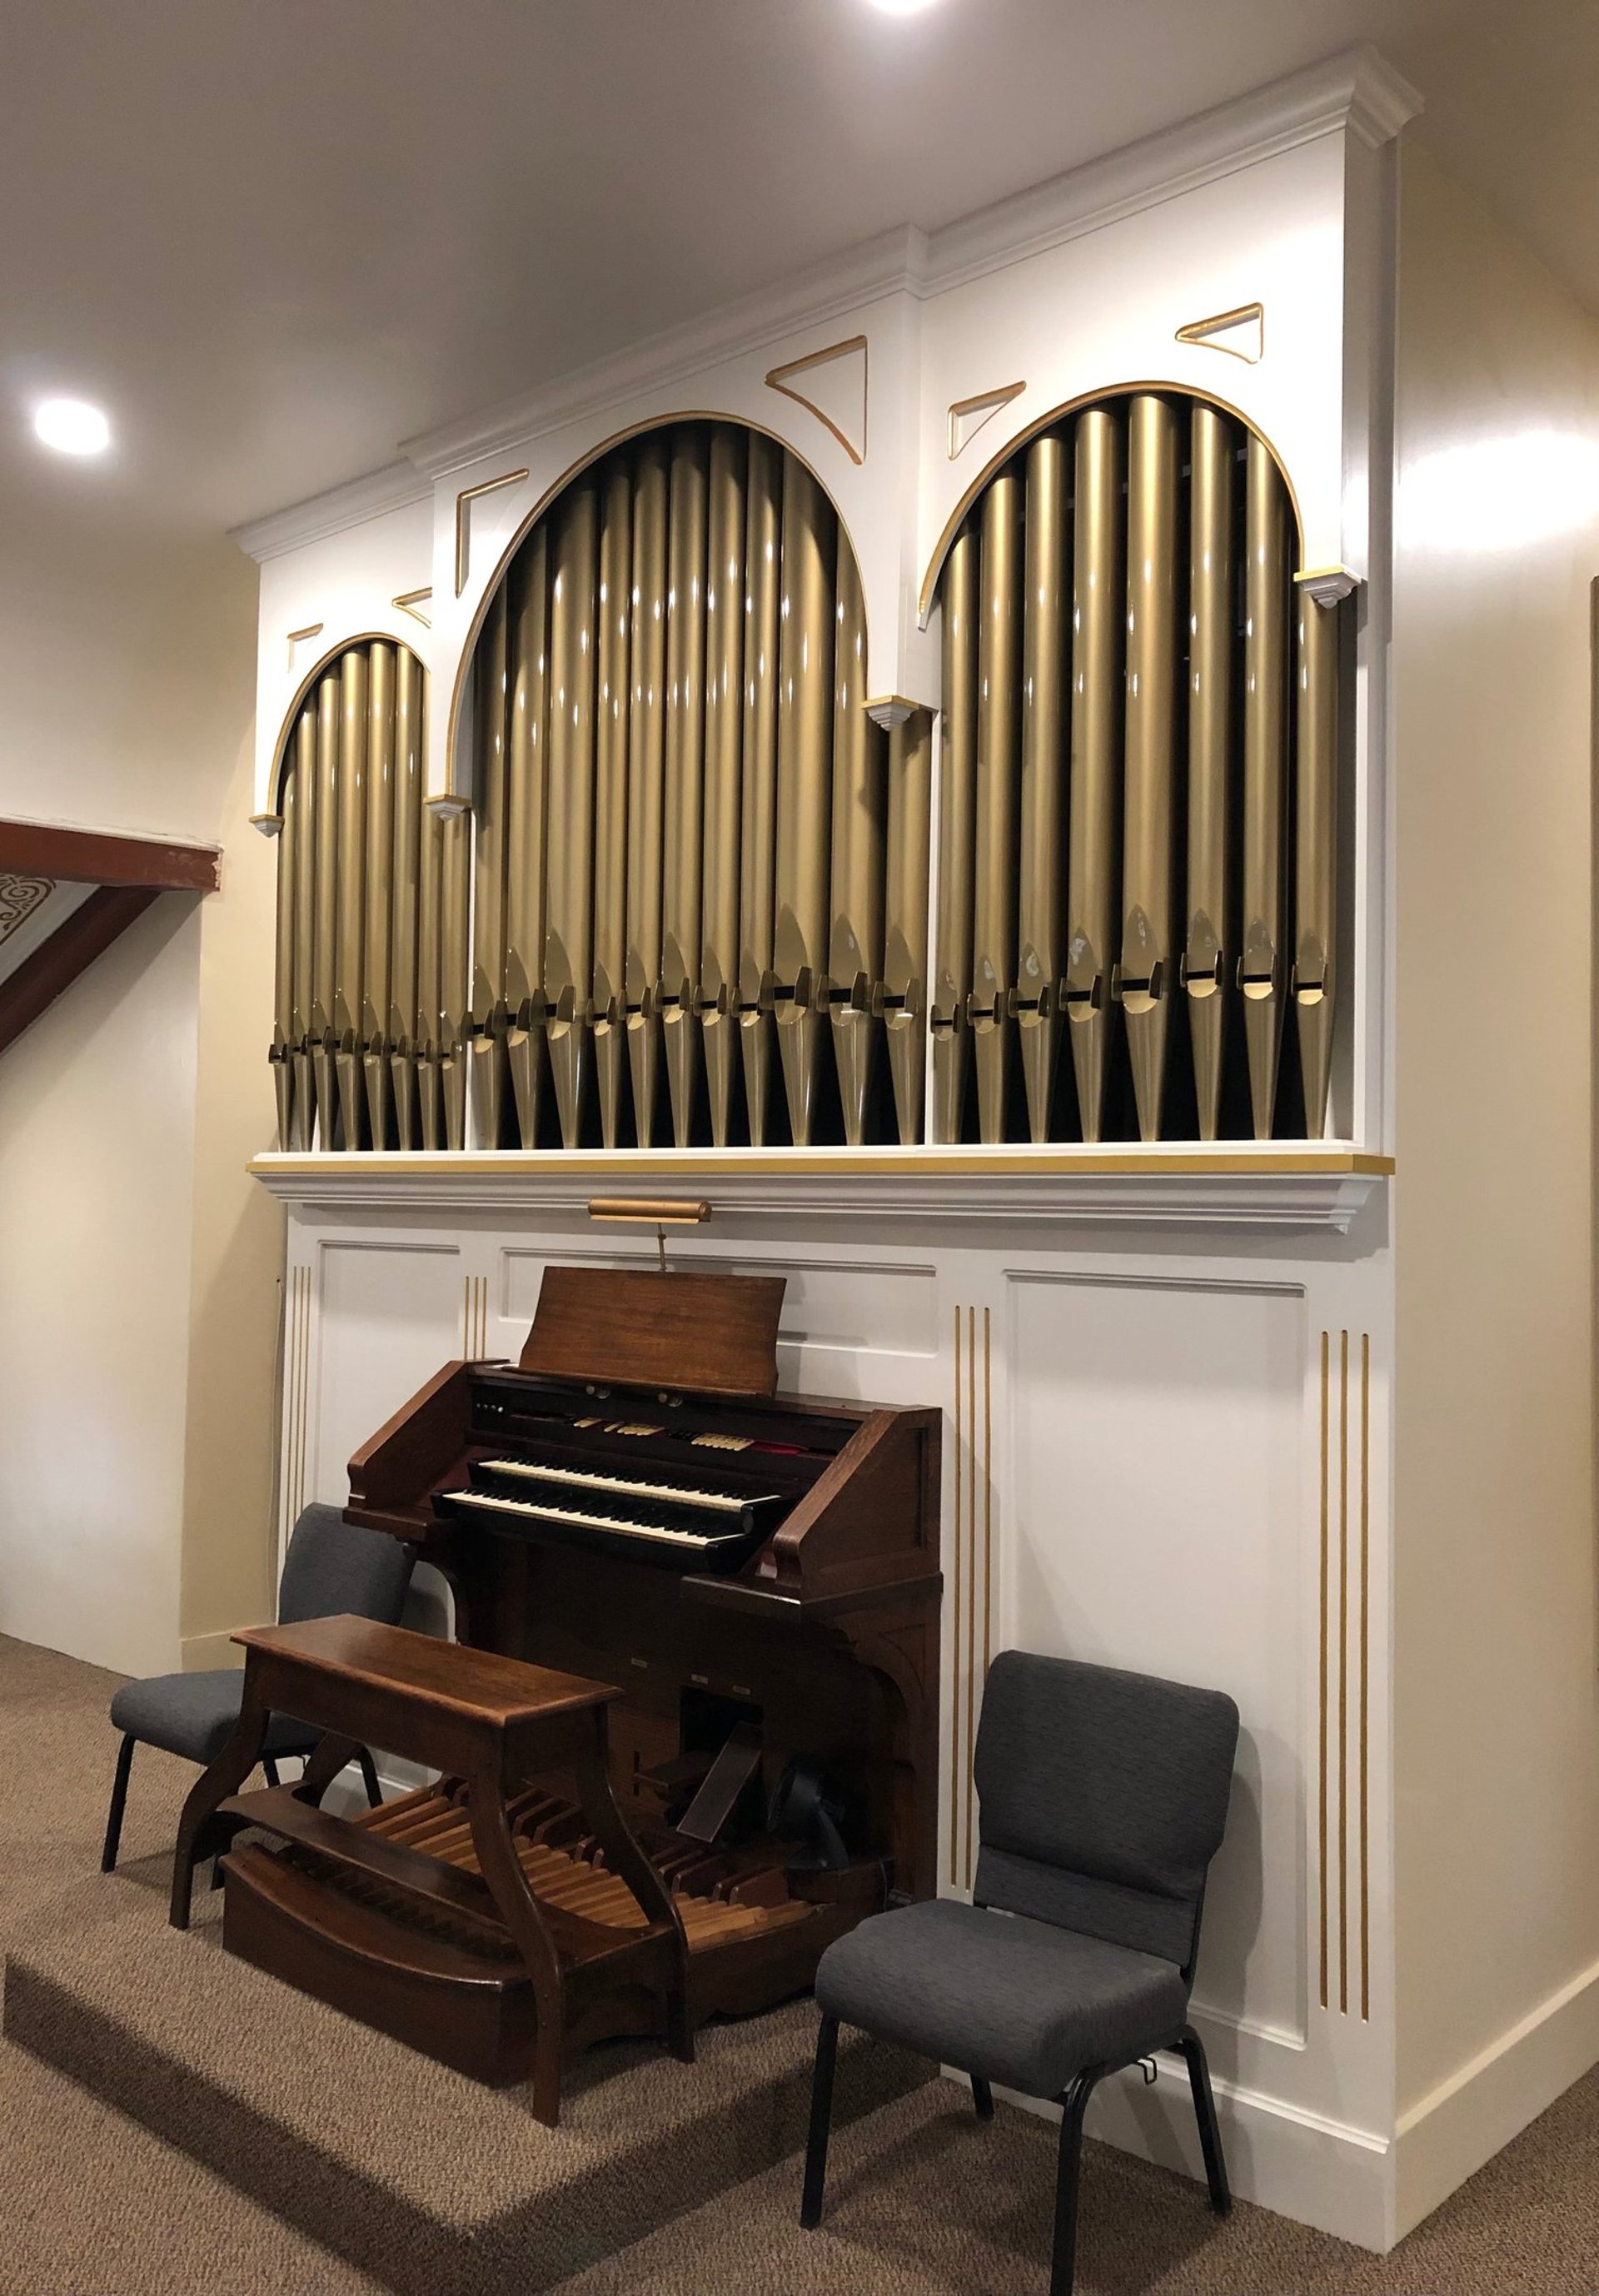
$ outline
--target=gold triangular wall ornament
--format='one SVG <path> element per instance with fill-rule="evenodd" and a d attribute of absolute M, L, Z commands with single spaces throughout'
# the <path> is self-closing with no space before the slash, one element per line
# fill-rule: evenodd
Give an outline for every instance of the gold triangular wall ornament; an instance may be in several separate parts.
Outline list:
<path fill-rule="evenodd" d="M 1027 387 L 1025 381 L 1018 381 L 952 403 L 948 409 L 948 459 L 957 459 L 972 439 L 996 414 L 1023 393 Z"/>
<path fill-rule="evenodd" d="M 1259 364 L 1264 350 L 1264 306 L 1256 302 L 1179 326 L 1175 340 L 1190 347 L 1209 348 L 1237 357 L 1248 364 Z"/>
<path fill-rule="evenodd" d="M 456 500 L 455 528 L 455 595 L 459 597 L 466 586 L 470 568 L 472 506 L 482 498 L 525 480 L 529 473 L 524 466 L 459 492 Z"/>
<path fill-rule="evenodd" d="M 295 675 L 298 666 L 297 652 L 298 648 L 320 636 L 324 627 L 324 623 L 320 620 L 286 634 L 288 668 L 291 675 Z"/>
<path fill-rule="evenodd" d="M 805 407 L 819 420 L 857 465 L 864 463 L 866 450 L 867 381 L 867 339 L 864 333 L 772 369 L 765 378 L 767 385 Z"/>
<path fill-rule="evenodd" d="M 431 628 L 431 617 L 420 610 L 424 602 L 430 601 L 433 594 L 430 586 L 396 595 L 390 602 L 393 607 L 418 621 L 425 628 Z"/>

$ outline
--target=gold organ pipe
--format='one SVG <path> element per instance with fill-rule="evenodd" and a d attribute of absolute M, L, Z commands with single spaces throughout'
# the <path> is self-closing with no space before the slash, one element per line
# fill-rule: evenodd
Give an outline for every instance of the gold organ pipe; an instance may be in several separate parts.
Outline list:
<path fill-rule="evenodd" d="M 1338 823 L 1338 671 L 1340 606 L 1318 604 L 1301 590 L 1299 599 L 1294 908 L 1296 938 L 1293 987 L 1308 1137 L 1325 1136 L 1334 1016 L 1335 892 Z"/>
<path fill-rule="evenodd" d="M 697 1083 L 698 971 L 701 922 L 706 644 L 707 441 L 699 426 L 684 426 L 672 435 L 668 528 L 668 574 L 660 1009 L 675 1143 L 681 1148 L 691 1143 Z"/>
<path fill-rule="evenodd" d="M 1191 422 L 1187 855 L 1186 922 L 1183 964 L 1201 1138 L 1218 1137 L 1225 1021 L 1229 980 L 1232 698 L 1234 619 L 1233 497 L 1235 451 L 1234 429 L 1216 409 L 1196 401 Z"/>
<path fill-rule="evenodd" d="M 1068 599 L 1067 447 L 1059 434 L 1046 432 L 1031 442 L 1026 463 L 1025 603 L 1021 697 L 1021 811 L 1018 939 L 1014 1002 L 1032 1141 L 1047 1142 L 1059 1046 L 1062 958 L 1063 829 L 1067 702 L 1066 620 Z"/>
<path fill-rule="evenodd" d="M 627 935 L 626 965 L 628 1046 L 636 1136 L 639 1145 L 651 1145 L 656 1134 L 660 1066 L 661 842 L 663 827 L 668 522 L 669 487 L 667 439 L 659 434 L 645 438 L 639 447 L 635 478 L 627 817 Z"/>
<path fill-rule="evenodd" d="M 1075 437 L 1076 497 L 1073 559 L 1073 628 L 1066 983 L 1064 991 L 1083 1140 L 1093 1144 L 1102 1137 L 1111 1012 L 1110 997 L 1115 894 L 1118 869 L 1122 627 L 1125 607 L 1122 575 L 1122 443 L 1118 421 L 1109 410 L 1093 406 L 1078 416 Z"/>
<path fill-rule="evenodd" d="M 316 861 L 315 845 L 317 796 L 317 716 L 315 698 L 303 705 L 295 733 L 295 758 L 290 782 L 296 794 L 292 821 L 286 811 L 284 835 L 293 837 L 295 890 L 293 996 L 290 1064 L 292 1072 L 291 1144 L 298 1152 L 308 1152 L 312 1146 L 316 1104 L 314 1068 L 310 1046 L 315 939 Z"/>
<path fill-rule="evenodd" d="M 626 900 L 632 487 L 627 463 L 617 457 L 606 467 L 601 483 L 594 846 L 594 936 L 592 1002 L 602 1138 L 607 1148 L 620 1144 L 626 1068 Z"/>
<path fill-rule="evenodd" d="M 591 1066 L 591 1027 L 596 585 L 598 506 L 594 485 L 580 480 L 558 506 L 551 586 L 548 803 L 548 873 L 545 983 L 548 1009 L 547 1035 L 563 1144 L 571 1149 L 580 1144 Z"/>
<path fill-rule="evenodd" d="M 826 991 L 846 1143 L 858 1147 L 865 1135 L 882 986 L 884 867 L 887 793 L 885 735 L 866 714 L 866 625 L 858 567 L 847 538 L 840 536 L 836 569 L 835 700 L 831 850 L 831 914 Z"/>
<path fill-rule="evenodd" d="M 295 1078 L 292 1059 L 295 1002 L 296 894 L 299 857 L 299 789 L 293 767 L 284 773 L 276 865 L 275 1024 L 271 1059 L 278 1120 L 278 1144 L 284 1152 L 293 1150 L 293 1105 Z"/>
<path fill-rule="evenodd" d="M 1268 448 L 1251 432 L 1247 447 L 1243 754 L 1242 921 L 1238 985 L 1242 988 L 1254 1129 L 1258 1139 L 1272 1137 L 1280 1042 L 1283 973 L 1282 955 L 1283 833 L 1286 732 L 1286 639 L 1287 529 L 1285 492 Z"/>
<path fill-rule="evenodd" d="M 362 1145 L 362 1080 L 357 1046 L 361 1016 L 364 935 L 365 797 L 369 664 L 364 650 L 351 647 L 340 660 L 340 724 L 338 769 L 338 820 L 337 840 L 339 887 L 333 1014 L 339 1096 L 344 1146 L 354 1151 Z"/>
<path fill-rule="evenodd" d="M 421 664 L 408 648 L 400 646 L 395 653 L 393 775 L 393 903 L 390 936 L 389 1034 L 390 1074 L 396 1128 L 400 1147 L 412 1148 L 416 1142 L 415 1027 L 417 959 L 417 907 L 422 862 L 421 839 L 423 709 Z"/>
<path fill-rule="evenodd" d="M 533 530 L 512 573 L 512 681 L 508 704 L 506 939 L 507 1052 L 521 1146 L 529 1150 L 537 1144 L 545 1056 L 543 965 L 545 925 L 547 684 L 547 532 L 543 521 Z"/>
<path fill-rule="evenodd" d="M 922 1141 L 925 1090 L 929 878 L 931 785 L 931 722 L 930 713 L 919 709 L 890 732 L 884 960 L 881 1006 L 884 1021 L 900 1144 L 909 1145 Z"/>
<path fill-rule="evenodd" d="M 416 1089 L 422 1145 L 427 1151 L 444 1147 L 444 1136 L 440 1032 L 440 937 L 443 848 L 441 819 L 434 808 L 422 808 L 419 824 L 419 879 L 414 1031 Z"/>
<path fill-rule="evenodd" d="M 504 972 L 508 800 L 506 741 L 509 636 L 507 586 L 502 582 L 492 599 L 475 659 L 474 761 L 475 846 L 471 1031 L 464 1056 L 469 1062 L 475 1126 L 479 1145 L 492 1149 L 500 1146 L 504 1107 Z"/>
<path fill-rule="evenodd" d="M 1022 476 L 1013 465 L 999 472 L 985 491 L 981 507 L 981 558 L 972 987 L 969 1004 L 978 1086 L 980 1137 L 987 1143 L 1004 1140 L 1015 935 L 1022 608 L 1021 583 Z"/>
<path fill-rule="evenodd" d="M 1177 487 L 1178 468 L 1176 414 L 1170 403 L 1152 395 L 1138 395 L 1130 405 L 1128 453 L 1128 561 L 1122 931 L 1118 985 L 1126 1026 L 1141 1136 L 1145 1142 L 1159 1139 L 1171 984 L 1175 777 Z"/>
<path fill-rule="evenodd" d="M 709 458 L 706 606 L 706 681 L 701 941 L 699 964 L 699 1011 L 713 1143 L 720 1147 L 730 1143 L 737 1079 L 739 929 L 742 766 L 747 454 L 744 432 L 732 425 L 720 425 L 712 432 Z"/>
<path fill-rule="evenodd" d="M 933 1137 L 942 1144 L 961 1139 L 967 1079 L 967 1007 L 972 984 L 973 857 L 975 835 L 980 543 L 977 529 L 968 523 L 955 538 L 947 560 L 942 586 L 943 706 L 937 949 L 931 1022 L 933 1043 Z"/>
<path fill-rule="evenodd" d="M 362 1009 L 362 1059 L 369 1134 L 373 1148 L 387 1147 L 390 1136 L 390 1078 L 387 1031 L 390 998 L 391 930 L 394 902 L 393 842 L 395 704 L 395 647 L 374 640 L 369 653 L 368 693 L 365 922 Z"/>
<path fill-rule="evenodd" d="M 463 809 L 449 814 L 439 825 L 440 872 L 439 988 L 439 1076 L 447 1147 L 455 1150 L 464 1148 L 467 1098 L 466 1047 L 469 906 L 472 857 L 472 824 L 470 813 Z"/>
<path fill-rule="evenodd" d="M 320 1147 L 329 1151 L 338 1144 L 339 1113 L 332 1024 L 338 932 L 339 746 L 340 683 L 336 668 L 320 680 L 316 699 L 316 781 L 314 920 L 315 953 L 313 974 L 311 1037 Z"/>
<path fill-rule="evenodd" d="M 764 1145 L 767 1133 L 772 1079 L 776 775 L 781 591 L 783 449 L 768 437 L 752 432 L 748 447 L 747 516 L 744 556 L 748 629 L 743 666 L 738 999 L 742 1071 L 750 1143 Z"/>
<path fill-rule="evenodd" d="M 809 1145 L 817 1090 L 828 910 L 831 751 L 833 711 L 834 521 L 818 486 L 795 455 L 786 455 L 783 467 L 782 635 L 780 651 L 774 964 L 777 1032 L 792 1137 L 797 1145 Z"/>

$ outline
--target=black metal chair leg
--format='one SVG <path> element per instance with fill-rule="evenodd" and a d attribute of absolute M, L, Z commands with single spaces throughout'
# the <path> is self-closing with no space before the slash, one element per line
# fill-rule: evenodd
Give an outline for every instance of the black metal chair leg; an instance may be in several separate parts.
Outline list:
<path fill-rule="evenodd" d="M 1062 2116 L 1059 2144 L 1050 2296 L 1072 2296 L 1075 2276 L 1078 2188 L 1084 2116 L 1088 2101 L 1103 2069 L 1097 2067 L 1080 2071 L 1062 2096 Z"/>
<path fill-rule="evenodd" d="M 802 2228 L 816 2229 L 822 2216 L 839 2027 L 837 2019 L 823 2015 L 818 2031 L 800 2218 Z"/>
<path fill-rule="evenodd" d="M 1187 2064 L 1212 2207 L 1217 2216 L 1225 2217 L 1230 2212 L 1232 2200 L 1205 2052 L 1200 2038 L 1192 2027 L 1185 2027 L 1178 2043 Z"/>
<path fill-rule="evenodd" d="M 133 1734 L 124 1734 L 118 1754 L 102 1850 L 102 1872 L 111 1872 L 116 1866 L 132 1761 L 136 1741 Z"/>
<path fill-rule="evenodd" d="M 280 1783 L 279 1774 L 275 1759 L 272 1756 L 263 1755 L 261 1765 L 268 1784 L 271 1788 L 276 1788 Z"/>
<path fill-rule="evenodd" d="M 381 1806 L 382 1799 L 381 1790 L 373 1757 L 365 1746 L 358 1750 L 357 1756 L 370 1808 L 375 1808 Z"/>
<path fill-rule="evenodd" d="M 990 2083 L 980 2075 L 972 2074 L 971 2082 L 976 2115 L 980 2121 L 992 2120 L 994 2114 L 994 2104 Z"/>

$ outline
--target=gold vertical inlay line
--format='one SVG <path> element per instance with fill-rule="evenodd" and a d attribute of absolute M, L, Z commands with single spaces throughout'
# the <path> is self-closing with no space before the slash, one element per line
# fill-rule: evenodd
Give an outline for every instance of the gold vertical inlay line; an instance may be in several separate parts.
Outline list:
<path fill-rule="evenodd" d="M 1361 1335 L 1359 1495 L 1359 1578 L 1360 1618 L 1358 1759 L 1360 1998 L 1362 2021 L 1370 2019 L 1369 1775 L 1369 1652 L 1370 1523 L 1369 1520 L 1370 1334 Z"/>
<path fill-rule="evenodd" d="M 955 1572 L 953 1614 L 950 1743 L 951 1781 L 949 1829 L 949 1879 L 952 1889 L 957 1882 L 959 1801 L 960 1686 L 960 1636 L 962 1618 L 963 1456 L 964 1431 L 962 1396 L 962 1312 L 958 1303 L 954 1309 L 954 1414 L 955 1420 L 954 1481 Z"/>
<path fill-rule="evenodd" d="M 1320 1380 L 1319 1766 L 1319 1893 L 1320 2004 L 1324 2010 L 1329 2003 L 1328 1787 L 1329 1569 L 1330 1552 L 1330 1335 L 1324 1330 L 1321 1335 Z"/>
<path fill-rule="evenodd" d="M 1340 1893 L 1339 1955 L 1341 2013 L 1347 2014 L 1349 2005 L 1349 1864 L 1348 1742 L 1349 1647 L 1348 1620 L 1349 1571 L 1349 1332 L 1341 1332 L 1340 1366 L 1339 1599 L 1339 1669 L 1337 1714 L 1338 1739 L 1338 1840 Z"/>
<path fill-rule="evenodd" d="M 968 1484 L 969 1546 L 964 1773 L 964 1881 L 969 1890 L 972 1878 L 972 1853 L 976 1677 L 977 1554 L 977 1513 L 979 1464 L 977 1456 L 976 1349 L 975 1307 L 967 1309 L 966 1347 L 968 1389 L 967 1409 L 972 1452 Z"/>

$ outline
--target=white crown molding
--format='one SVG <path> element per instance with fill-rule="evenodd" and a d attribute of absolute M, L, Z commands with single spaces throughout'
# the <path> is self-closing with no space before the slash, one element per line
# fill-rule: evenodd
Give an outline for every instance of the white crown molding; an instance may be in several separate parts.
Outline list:
<path fill-rule="evenodd" d="M 412 463 L 401 459 L 316 496 L 231 529 L 230 537 L 257 562 L 262 562 L 412 504 L 431 500 L 431 488 Z"/>
<path fill-rule="evenodd" d="M 798 1221 L 865 1218 L 877 1226 L 910 1220 L 984 1224 L 1013 1221 L 1218 1229 L 1346 1229 L 1385 1178 L 1375 1160 L 1314 1146 L 1256 1152 L 1238 1143 L 1227 1152 L 1021 1152 L 666 1151 L 547 1154 L 512 1152 L 261 1155 L 249 1168 L 276 1199 L 299 1208 L 431 1213 L 585 1213 L 592 1196 L 637 1187 L 659 1197 L 678 1187 L 731 1213 Z"/>
<path fill-rule="evenodd" d="M 400 463 L 235 530 L 235 538 L 252 557 L 266 559 L 422 497 L 422 486 L 629 399 L 840 317 L 895 292 L 925 298 L 1097 229 L 1298 146 L 1347 128 L 1373 146 L 1388 139 L 1421 110 L 1420 94 L 1374 50 L 1363 45 L 1086 164 L 927 235 L 911 225 L 898 226 L 760 292 L 680 324 L 472 416 L 403 441 Z"/>
<path fill-rule="evenodd" d="M 655 334 L 477 415 L 402 442 L 401 452 L 431 479 L 464 468 L 515 443 L 537 439 L 586 414 L 602 411 L 646 388 L 660 388 L 717 363 L 763 348 L 808 324 L 820 324 L 896 291 L 919 292 L 925 243 L 919 231 L 904 225 L 798 274 L 772 288 Z"/>

